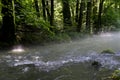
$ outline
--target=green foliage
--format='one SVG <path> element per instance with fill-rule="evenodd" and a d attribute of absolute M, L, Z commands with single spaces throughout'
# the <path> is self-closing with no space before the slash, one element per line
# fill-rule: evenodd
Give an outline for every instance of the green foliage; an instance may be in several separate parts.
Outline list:
<path fill-rule="evenodd" d="M 120 70 L 115 70 L 111 77 L 113 80 L 120 80 Z"/>
<path fill-rule="evenodd" d="M 34 0 L 14 0 L 15 5 L 14 5 L 16 25 L 18 30 L 20 28 L 17 26 L 22 26 L 22 31 L 18 33 L 21 33 L 19 34 L 18 34 L 21 39 L 18 40 L 24 42 L 41 42 L 56 41 L 60 42 L 69 41 L 72 39 L 79 39 L 84 36 L 87 36 L 83 33 L 89 31 L 86 31 L 78 33 L 76 31 L 77 22 L 75 22 L 76 12 L 76 0 L 72 0 L 64 1 L 69 3 L 70 12 L 72 20 L 70 24 L 74 24 L 72 26 L 68 25 L 69 26 L 63 26 L 63 7 L 62 0 L 55 0 L 54 3 L 54 26 L 50 26 L 50 24 L 48 20 L 48 15 L 46 10 L 46 22 L 43 18 L 43 14 L 41 0 L 38 0 L 39 4 L 40 12 L 40 17 L 37 16 L 37 14 L 35 6 Z M 102 20 L 102 26 L 103 30 L 120 30 L 120 7 L 119 9 L 120 0 L 105 0 L 104 2 L 102 16 L 101 22 Z M 95 25 L 98 24 L 98 17 L 99 1 L 97 1 L 93 0 L 93 3 L 92 8 L 94 9 L 90 11 L 94 13 L 90 14 L 92 15 L 91 22 L 91 29 L 93 29 L 98 26 Z M 82 0 L 86 2 L 85 3 L 83 14 L 83 19 L 81 29 L 86 30 L 85 23 L 86 25 L 86 15 L 87 1 L 89 0 Z M 47 9 L 48 7 L 48 11 L 50 14 L 50 7 L 51 5 L 49 0 L 48 0 L 48 4 Z M 106 50 L 102 52 L 105 53 L 115 53 L 110 50 Z M 2 25 L 2 16 L 4 15 L 0 14 L 0 25 Z M 78 12 L 79 14 L 80 9 L 80 5 L 77 7 L 79 7 Z M 0 7 L 0 11 L 2 8 L 2 7 Z M 1 3 L 0 4 L 2 6 L 3 6 Z M 81 2 L 80 0 L 79 4 Z M 65 6 L 67 6 L 66 3 Z M 30 30 L 28 29 L 31 28 Z M 95 30 L 90 30 L 93 31 Z M 117 8 L 116 6 L 117 4 Z M 1 1 L 3 0 L 0 0 Z M 27 26 L 29 27 L 26 27 Z M 94 26 L 96 27 L 93 27 Z"/>
<path fill-rule="evenodd" d="M 34 43 L 40 43 L 50 40 L 48 39 L 52 39 L 50 38 L 55 35 L 54 32 L 53 33 L 50 29 L 50 27 L 49 23 L 46 22 L 42 20 L 38 20 L 36 21 L 33 23 L 32 23 L 28 25 L 32 25 L 33 29 L 32 27 L 33 31 L 34 29 L 36 30 L 32 32 L 28 32 L 23 35 L 22 40 L 23 42 Z"/>
<path fill-rule="evenodd" d="M 52 39 L 50 38 L 55 35 L 54 33 L 54 29 L 56 32 L 56 28 L 52 27 L 52 29 L 54 28 L 53 32 L 51 29 L 51 27 L 49 23 L 50 22 L 45 21 L 41 18 L 38 18 L 36 14 L 36 11 L 33 5 L 34 3 L 34 1 L 27 0 L 21 1 L 20 0 L 20 5 L 18 6 L 22 6 L 20 10 L 19 11 L 21 12 L 15 12 L 20 14 L 16 15 L 16 21 L 17 25 L 21 25 L 22 26 L 22 30 L 26 32 L 22 32 L 22 35 L 20 35 L 21 39 L 20 38 L 20 42 L 25 43 L 40 43 L 50 40 L 48 39 Z"/>
<path fill-rule="evenodd" d="M 105 9 L 106 11 L 104 11 L 103 15 L 102 15 L 102 24 L 104 25 L 104 28 L 111 29 L 111 30 L 116 30 L 116 29 L 119 29 L 120 27 L 119 26 L 120 25 L 119 19 L 120 20 L 120 16 L 119 16 L 120 15 L 120 12 L 118 8 L 116 10 L 113 6 L 113 5 L 110 6 L 108 5 L 109 7 L 107 9 Z M 112 3 L 111 4 L 112 4 Z M 106 26 L 107 26 L 107 27 Z"/>
<path fill-rule="evenodd" d="M 34 23 L 35 20 L 36 22 L 37 15 L 35 15 L 36 13 L 35 8 L 33 6 L 33 2 L 29 0 L 25 0 L 23 1 L 19 1 L 17 5 L 19 6 L 16 8 L 20 8 L 21 9 L 17 12 L 16 13 L 16 23 L 23 24 L 29 24 Z"/>
<path fill-rule="evenodd" d="M 112 74 L 112 75 L 102 79 L 103 80 L 120 80 L 120 70 L 115 70 Z"/>
<path fill-rule="evenodd" d="M 102 23 L 107 26 L 114 25 L 117 19 L 118 15 L 119 14 L 115 12 L 113 8 L 111 8 L 108 10 L 107 11 L 102 17 Z M 114 15 L 113 16 L 113 14 L 114 14 Z"/>
<path fill-rule="evenodd" d="M 57 34 L 51 38 L 52 41 L 59 42 L 68 42 L 72 39 L 65 33 L 61 33 Z"/>
<path fill-rule="evenodd" d="M 82 33 L 74 32 L 71 32 L 67 33 L 71 38 L 72 39 L 79 39 L 84 35 Z"/>

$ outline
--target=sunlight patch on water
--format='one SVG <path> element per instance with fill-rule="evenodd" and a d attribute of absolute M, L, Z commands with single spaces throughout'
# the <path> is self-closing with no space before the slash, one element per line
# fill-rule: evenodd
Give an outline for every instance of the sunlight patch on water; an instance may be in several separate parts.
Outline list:
<path fill-rule="evenodd" d="M 20 45 L 16 46 L 14 46 L 14 48 L 8 53 L 21 53 L 25 52 L 25 49 Z"/>

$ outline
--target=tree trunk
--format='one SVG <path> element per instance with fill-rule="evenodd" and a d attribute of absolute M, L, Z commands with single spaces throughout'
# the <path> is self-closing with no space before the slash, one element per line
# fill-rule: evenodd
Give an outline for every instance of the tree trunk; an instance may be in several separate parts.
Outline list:
<path fill-rule="evenodd" d="M 71 18 L 72 23 L 75 23 L 75 11 L 74 6 L 70 6 Z M 73 3 L 70 4 L 73 5 Z"/>
<path fill-rule="evenodd" d="M 100 33 L 98 32 L 102 31 L 101 19 L 103 7 L 104 0 L 100 0 L 99 7 L 98 17 L 96 29 L 96 33 Z"/>
<path fill-rule="evenodd" d="M 87 7 L 86 20 L 86 32 L 90 33 L 91 29 L 91 16 L 92 4 L 92 0 L 89 0 L 87 3 Z"/>
<path fill-rule="evenodd" d="M 40 12 L 38 2 L 38 0 L 34 0 L 36 12 L 37 12 L 37 16 L 40 17 Z"/>
<path fill-rule="evenodd" d="M 75 19 L 76 23 L 78 22 L 78 18 L 79 8 L 79 0 L 77 0 L 76 3 L 76 15 Z"/>
<path fill-rule="evenodd" d="M 115 1 L 115 6 L 114 6 L 116 13 L 118 10 L 118 3 L 120 3 L 116 0 Z"/>
<path fill-rule="evenodd" d="M 93 0 L 93 4 L 92 2 L 93 7 L 92 14 L 93 26 L 93 33 L 97 34 L 96 33 L 97 21 L 97 15 L 98 17 L 97 9 L 97 5 L 98 1 L 97 0 Z"/>
<path fill-rule="evenodd" d="M 62 0 L 63 6 L 63 20 L 64 26 L 72 26 L 71 15 L 70 11 L 69 0 Z"/>
<path fill-rule="evenodd" d="M 46 10 L 45 0 L 42 0 L 42 4 L 43 14 L 43 19 L 46 20 L 46 12 L 45 8 Z"/>
<path fill-rule="evenodd" d="M 77 28 L 77 32 L 81 32 L 83 19 L 83 12 L 85 8 L 85 4 L 84 0 L 82 2 L 81 0 L 80 6 L 80 10 L 79 15 Z"/>
<path fill-rule="evenodd" d="M 46 2 L 46 9 L 47 13 L 48 21 L 50 21 L 50 16 L 49 7 L 48 0 Z"/>
<path fill-rule="evenodd" d="M 13 44 L 16 39 L 15 32 L 15 22 L 14 9 L 14 2 L 11 0 L 2 0 L 2 4 L 3 4 L 1 13 L 3 14 L 2 19 L 2 26 L 1 31 L 2 29 L 1 34 L 1 40 L 4 42 L 11 44 Z"/>
<path fill-rule="evenodd" d="M 50 25 L 53 26 L 54 14 L 54 0 L 51 0 L 51 10 L 50 21 Z"/>

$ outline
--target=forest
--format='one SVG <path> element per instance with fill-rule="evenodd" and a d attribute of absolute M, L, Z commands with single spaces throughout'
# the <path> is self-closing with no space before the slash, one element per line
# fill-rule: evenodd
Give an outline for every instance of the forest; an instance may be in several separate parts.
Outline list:
<path fill-rule="evenodd" d="M 120 29 L 120 0 L 0 0 L 0 12 L 1 10 L 0 17 L 0 45 L 4 46 L 2 45 L 8 46 L 6 45 L 23 44 L 27 43 L 30 44 L 34 44 L 52 41 L 66 41 L 80 37 L 83 35 L 88 34 L 98 34 L 102 32 L 119 31 Z"/>
<path fill-rule="evenodd" d="M 0 0 L 0 80 L 120 80 L 120 0 Z"/>

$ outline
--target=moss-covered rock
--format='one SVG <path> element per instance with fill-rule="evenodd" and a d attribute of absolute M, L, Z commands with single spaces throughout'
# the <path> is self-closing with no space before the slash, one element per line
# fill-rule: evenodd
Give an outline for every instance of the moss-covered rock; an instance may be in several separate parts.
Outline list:
<path fill-rule="evenodd" d="M 105 49 L 107 50 L 104 50 L 100 53 L 104 53 L 115 54 L 115 52 L 114 51 L 110 49 Z"/>

